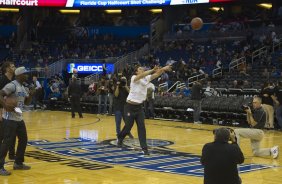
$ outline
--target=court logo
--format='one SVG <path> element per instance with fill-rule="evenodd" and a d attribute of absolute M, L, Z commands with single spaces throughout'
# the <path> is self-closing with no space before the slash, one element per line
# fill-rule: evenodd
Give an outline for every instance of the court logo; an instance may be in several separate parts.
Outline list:
<path fill-rule="evenodd" d="M 202 177 L 204 173 L 204 169 L 200 162 L 200 156 L 194 154 L 183 152 L 179 152 L 165 147 L 174 143 L 170 141 L 155 139 L 148 139 L 147 141 L 151 155 L 149 157 L 145 157 L 141 152 L 139 142 L 137 139 L 125 139 L 124 143 L 125 147 L 119 149 L 116 145 L 116 140 L 107 140 L 99 143 L 91 139 L 73 138 L 72 139 L 68 139 L 58 142 L 50 142 L 45 140 L 35 141 L 30 141 L 29 145 L 53 154 L 60 155 L 68 158 L 75 158 L 75 160 L 80 160 L 84 163 L 97 163 L 114 167 L 117 164 L 132 168 L 146 170 L 169 173 Z M 238 169 L 242 173 L 265 169 L 276 167 L 271 165 L 258 164 L 254 164 L 241 164 Z"/>

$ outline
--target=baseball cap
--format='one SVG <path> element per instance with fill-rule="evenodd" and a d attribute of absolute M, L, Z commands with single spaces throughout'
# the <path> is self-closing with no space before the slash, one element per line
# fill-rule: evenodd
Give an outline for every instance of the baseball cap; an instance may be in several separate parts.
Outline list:
<path fill-rule="evenodd" d="M 15 71 L 15 75 L 17 76 L 23 74 L 30 72 L 29 71 L 25 69 L 27 68 L 23 67 L 18 67 Z"/>

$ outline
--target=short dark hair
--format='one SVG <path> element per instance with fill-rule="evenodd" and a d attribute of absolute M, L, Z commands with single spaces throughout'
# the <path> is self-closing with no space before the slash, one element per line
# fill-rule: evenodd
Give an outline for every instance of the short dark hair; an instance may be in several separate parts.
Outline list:
<path fill-rule="evenodd" d="M 219 129 L 214 129 L 213 132 L 215 136 L 215 141 L 218 142 L 228 142 L 230 138 L 230 131 L 226 128 L 217 128 Z"/>
<path fill-rule="evenodd" d="M 1 67 L 1 70 L 2 74 L 5 74 L 7 70 L 7 68 L 8 68 L 13 64 L 15 63 L 8 61 L 7 61 L 3 63 Z"/>

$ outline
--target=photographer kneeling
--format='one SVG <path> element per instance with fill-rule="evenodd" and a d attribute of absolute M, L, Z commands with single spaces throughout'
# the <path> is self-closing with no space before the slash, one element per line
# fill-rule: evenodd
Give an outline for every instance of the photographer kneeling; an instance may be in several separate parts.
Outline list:
<path fill-rule="evenodd" d="M 261 102 L 261 98 L 257 97 L 255 97 L 254 96 L 252 104 L 253 108 L 251 111 L 250 107 L 246 106 L 244 109 L 247 114 L 247 121 L 251 128 L 242 128 L 236 129 L 234 130 L 237 138 L 237 142 L 239 146 L 240 144 L 240 139 L 241 137 L 245 138 L 249 138 L 251 141 L 252 153 L 253 151 L 254 156 L 263 157 L 268 156 L 272 156 L 274 159 L 278 157 L 278 146 L 275 146 L 271 148 L 260 148 L 260 144 L 264 136 L 264 133 L 262 129 L 264 128 L 266 121 L 266 113 L 262 107 Z"/>
<path fill-rule="evenodd" d="M 238 145 L 236 144 L 236 140 L 234 132 L 232 129 L 224 128 L 218 128 L 213 131 L 214 135 L 214 142 L 208 143 L 204 145 L 202 152 L 201 162 L 204 167 L 204 184 L 241 184 L 241 180 L 238 174 L 237 164 L 240 164 L 244 162 L 244 156 Z M 229 140 L 231 143 L 230 145 Z"/>

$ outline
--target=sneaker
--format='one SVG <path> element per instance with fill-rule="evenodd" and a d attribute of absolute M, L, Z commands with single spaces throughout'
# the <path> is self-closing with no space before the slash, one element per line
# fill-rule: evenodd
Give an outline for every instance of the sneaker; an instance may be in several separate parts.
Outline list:
<path fill-rule="evenodd" d="M 79 116 L 79 118 L 83 118 L 83 116 Z"/>
<path fill-rule="evenodd" d="M 3 176 L 7 176 L 11 175 L 11 172 L 7 171 L 7 170 L 3 168 L 1 169 L 0 170 L 0 175 Z"/>
<path fill-rule="evenodd" d="M 14 163 L 13 169 L 16 170 L 30 170 L 31 168 L 31 167 L 24 164 L 18 164 Z"/>
<path fill-rule="evenodd" d="M 202 122 L 200 121 L 194 121 L 194 124 L 202 124 Z"/>
<path fill-rule="evenodd" d="M 123 147 L 123 141 L 121 139 L 117 139 L 117 147 L 119 147 L 119 148 Z"/>
<path fill-rule="evenodd" d="M 149 156 L 150 154 L 148 150 L 149 149 L 142 149 L 142 152 L 144 156 Z"/>
<path fill-rule="evenodd" d="M 274 160 L 275 159 L 278 157 L 279 153 L 279 147 L 277 146 L 275 146 L 271 148 L 271 154 Z"/>

